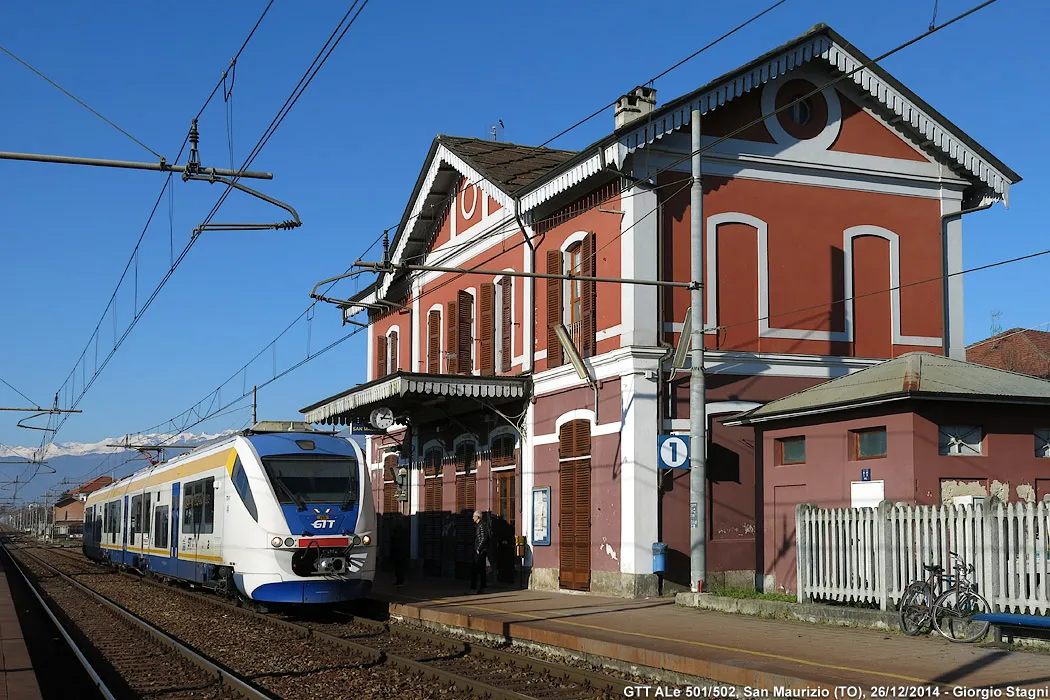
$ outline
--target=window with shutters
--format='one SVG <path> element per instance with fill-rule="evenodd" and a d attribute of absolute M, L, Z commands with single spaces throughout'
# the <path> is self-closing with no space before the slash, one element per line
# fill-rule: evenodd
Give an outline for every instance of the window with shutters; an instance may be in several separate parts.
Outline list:
<path fill-rule="evenodd" d="M 565 363 L 564 352 L 558 340 L 556 329 L 559 324 L 564 326 L 577 351 L 584 357 L 592 357 L 596 352 L 596 291 L 594 282 L 577 279 L 547 279 L 547 363 L 550 368 Z M 572 243 L 564 250 L 552 250 L 547 253 L 547 274 L 592 277 L 596 275 L 596 251 L 595 234 L 588 231 L 580 241 Z"/>
<path fill-rule="evenodd" d="M 513 323 L 512 300 L 512 278 L 505 276 L 496 282 L 497 305 L 497 342 L 496 346 L 497 360 L 496 365 L 500 372 L 511 372 L 513 355 L 512 334 Z"/>
<path fill-rule="evenodd" d="M 447 332 L 446 338 L 447 366 L 447 372 L 453 374 L 472 374 L 474 369 L 473 360 L 473 346 L 474 342 L 473 329 L 473 297 L 468 291 L 458 291 L 456 301 L 448 303 L 446 308 Z"/>
<path fill-rule="evenodd" d="M 513 435 L 504 434 L 496 437 L 491 440 L 491 466 L 495 468 L 515 465 L 515 456 L 514 452 L 516 443 Z"/>
<path fill-rule="evenodd" d="M 561 587 L 574 590 L 589 590 L 590 564 L 591 445 L 590 422 L 586 420 L 572 420 L 562 425 L 559 431 L 559 576 Z"/>
<path fill-rule="evenodd" d="M 395 471 L 398 465 L 398 456 L 392 454 L 385 457 L 383 463 L 383 513 L 390 513 L 399 512 L 398 503 L 396 500 L 396 494 Z"/>
<path fill-rule="evenodd" d="M 427 337 L 427 373 L 437 374 L 441 372 L 441 313 L 440 309 L 432 309 L 428 314 Z"/>
<path fill-rule="evenodd" d="M 374 378 L 377 379 L 387 375 L 387 369 L 388 355 L 387 346 L 388 340 L 385 335 L 376 336 L 375 343 L 375 361 L 376 369 Z"/>
<path fill-rule="evenodd" d="M 492 283 L 482 283 L 480 287 L 478 304 L 479 310 L 479 343 L 480 347 L 479 360 L 479 366 L 480 374 L 486 376 L 494 375 L 496 371 L 496 285 Z"/>
<path fill-rule="evenodd" d="M 399 336 L 397 328 L 390 330 L 387 335 L 387 363 L 386 361 L 387 370 L 386 374 L 391 374 L 397 372 L 399 368 Z"/>

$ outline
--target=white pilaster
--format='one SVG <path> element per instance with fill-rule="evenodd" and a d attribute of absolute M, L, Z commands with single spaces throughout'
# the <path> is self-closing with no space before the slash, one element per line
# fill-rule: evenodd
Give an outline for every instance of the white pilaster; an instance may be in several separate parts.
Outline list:
<path fill-rule="evenodd" d="M 535 433 L 535 424 L 534 405 L 530 402 L 527 407 L 525 421 L 525 434 L 520 452 L 521 466 L 520 478 L 521 482 L 521 506 L 520 510 L 521 524 L 521 531 L 529 543 L 524 564 L 527 568 L 533 566 L 532 539 L 532 489 L 535 483 L 535 457 L 533 441 Z M 554 521 L 551 517 L 552 526 Z"/>
<path fill-rule="evenodd" d="M 408 485 L 410 528 L 410 559 L 418 558 L 420 534 L 420 528 L 419 519 L 417 515 L 420 511 L 421 487 L 423 475 L 422 470 L 414 469 L 410 462 L 409 467 L 409 487 Z M 414 460 L 418 459 L 420 445 L 417 437 L 413 436 L 411 453 Z"/>
<path fill-rule="evenodd" d="M 625 213 L 621 218 L 621 277 L 628 279 L 657 279 L 658 203 L 657 193 L 636 186 L 624 192 L 621 198 L 621 208 Z M 621 301 L 621 347 L 636 346 L 654 346 L 658 343 L 657 287 L 626 284 L 620 284 L 619 289 Z"/>
<path fill-rule="evenodd" d="M 420 337 L 423 333 L 427 332 L 420 316 L 420 286 L 418 277 L 413 280 L 411 287 L 412 301 L 412 308 L 410 325 L 411 331 L 411 347 L 410 349 L 411 357 L 409 365 L 407 369 L 411 372 L 421 372 Z"/>
<path fill-rule="evenodd" d="M 964 301 L 963 296 L 964 282 L 962 273 L 963 262 L 962 218 L 956 218 L 949 221 L 945 227 L 946 239 L 943 243 L 945 250 L 946 273 L 952 275 L 948 280 L 948 307 L 944 316 L 947 326 L 945 335 L 948 341 L 947 357 L 965 361 L 966 357 L 964 329 Z M 958 212 L 961 208 L 961 201 L 951 198 L 941 198 L 941 215 Z"/>
<path fill-rule="evenodd" d="M 656 370 L 658 359 L 635 357 L 632 370 L 621 377 L 622 422 L 621 443 L 621 572 L 625 574 L 652 574 L 651 545 L 657 541 L 658 526 L 657 461 L 656 435 L 658 435 L 656 386 L 654 381 L 646 378 L 646 369 Z"/>

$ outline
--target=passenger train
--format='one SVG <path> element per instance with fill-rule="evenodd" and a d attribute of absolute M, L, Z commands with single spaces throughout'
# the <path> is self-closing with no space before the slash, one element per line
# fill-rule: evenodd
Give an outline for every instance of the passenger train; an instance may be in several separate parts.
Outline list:
<path fill-rule="evenodd" d="M 329 604 L 368 596 L 374 579 L 376 555 L 375 528 L 376 519 L 367 461 L 357 443 L 329 433 L 311 430 L 307 424 L 264 422 L 231 436 L 216 439 L 175 458 L 145 468 L 89 495 L 85 504 L 84 553 L 89 558 L 204 586 L 220 593 L 262 603 Z"/>

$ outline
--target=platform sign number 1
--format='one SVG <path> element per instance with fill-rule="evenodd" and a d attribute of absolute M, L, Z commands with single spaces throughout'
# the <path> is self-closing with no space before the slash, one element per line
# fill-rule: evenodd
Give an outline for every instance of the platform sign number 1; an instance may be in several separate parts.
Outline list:
<path fill-rule="evenodd" d="M 689 468 L 689 454 L 688 443 L 683 437 L 676 435 L 663 435 L 658 437 L 658 455 L 659 467 L 663 469 L 670 469 Z"/>

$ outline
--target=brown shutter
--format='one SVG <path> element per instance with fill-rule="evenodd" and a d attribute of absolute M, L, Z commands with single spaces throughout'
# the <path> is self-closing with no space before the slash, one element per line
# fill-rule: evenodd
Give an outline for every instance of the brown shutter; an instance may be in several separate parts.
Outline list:
<path fill-rule="evenodd" d="M 448 302 L 446 309 L 447 337 L 446 338 L 446 351 L 448 355 L 448 364 L 446 372 L 453 374 L 458 373 L 457 338 L 457 326 L 458 322 L 456 302 Z"/>
<path fill-rule="evenodd" d="M 441 320 L 439 311 L 435 310 L 429 312 L 428 331 L 428 357 L 427 372 L 436 374 L 441 372 L 440 363 L 440 324 Z"/>
<path fill-rule="evenodd" d="M 381 378 L 387 374 L 387 337 L 382 335 L 376 338 L 376 379 Z"/>
<path fill-rule="evenodd" d="M 480 319 L 479 339 L 480 343 L 480 374 L 485 375 L 495 375 L 495 316 L 494 312 L 495 292 L 495 285 L 491 283 L 481 283 L 480 288 L 479 315 Z"/>
<path fill-rule="evenodd" d="M 563 352 L 556 331 L 557 326 L 563 322 L 563 303 L 562 280 L 547 278 L 547 367 L 555 367 L 563 364 Z M 563 258 L 561 250 L 552 250 L 547 252 L 547 274 L 563 275 Z"/>
<path fill-rule="evenodd" d="M 586 458 L 576 461 L 574 471 L 574 509 L 575 521 L 574 525 L 575 545 L 575 590 L 588 590 L 591 566 L 590 557 L 590 507 L 591 503 L 590 486 L 590 459 Z M 589 442 L 589 425 L 588 427 L 588 444 Z M 591 450 L 588 445 L 587 452 Z"/>
<path fill-rule="evenodd" d="M 575 523 L 574 510 L 575 500 L 574 496 L 575 488 L 574 463 L 568 462 L 559 465 L 559 583 L 562 588 L 574 588 L 575 568 Z M 563 434 L 570 431 L 567 426 L 562 429 Z"/>
<path fill-rule="evenodd" d="M 460 290 L 457 294 L 458 328 L 457 345 L 458 371 L 462 374 L 472 374 L 473 368 L 473 344 L 472 313 L 473 299 L 470 294 Z"/>
<path fill-rule="evenodd" d="M 501 348 L 502 358 L 500 371 L 505 372 L 510 372 L 512 364 L 512 286 L 510 278 L 505 278 L 501 285 Z"/>
<path fill-rule="evenodd" d="M 391 331 L 389 338 L 389 350 L 390 358 L 388 370 L 389 373 L 395 373 L 399 368 L 398 357 L 399 343 L 397 331 Z"/>
<path fill-rule="evenodd" d="M 581 285 L 581 326 L 582 346 L 581 351 L 584 357 L 590 357 L 596 355 L 596 283 L 592 281 L 583 281 Z M 581 275 L 592 277 L 596 276 L 596 240 L 594 232 L 589 232 L 581 243 Z"/>

